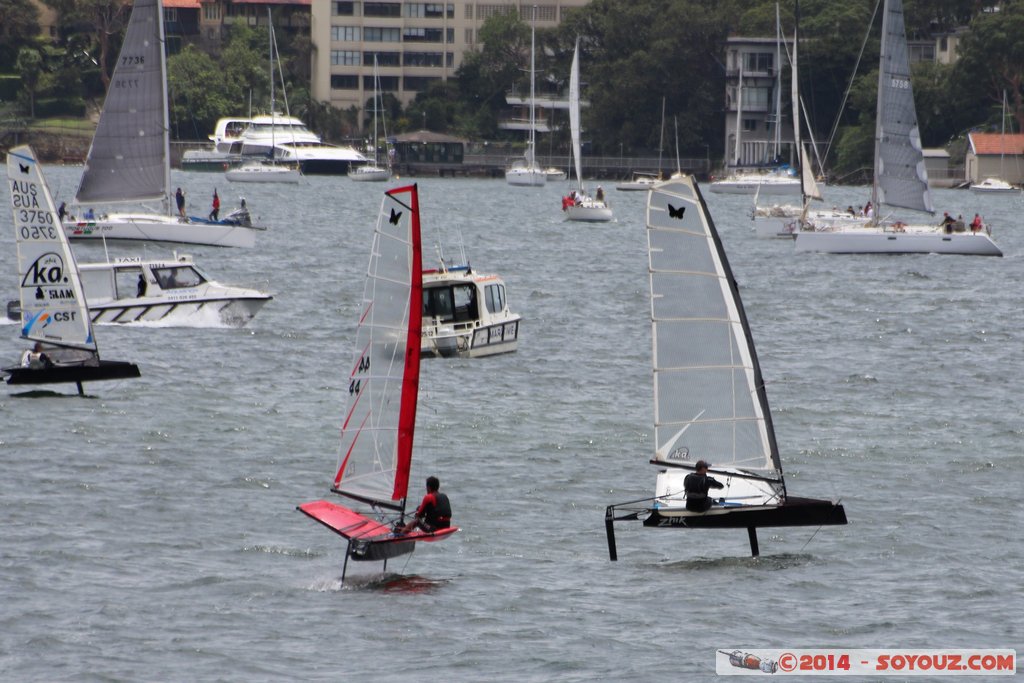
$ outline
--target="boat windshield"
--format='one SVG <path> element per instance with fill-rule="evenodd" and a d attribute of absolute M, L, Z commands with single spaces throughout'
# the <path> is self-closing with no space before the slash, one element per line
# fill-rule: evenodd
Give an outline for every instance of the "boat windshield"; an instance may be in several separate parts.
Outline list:
<path fill-rule="evenodd" d="M 200 274 L 191 266 L 179 266 L 175 267 L 159 268 L 152 270 L 160 287 L 165 290 L 182 288 L 195 287 L 205 282 L 205 278 Z"/>
<path fill-rule="evenodd" d="M 436 318 L 440 323 L 463 322 L 475 320 L 479 317 L 477 306 L 475 286 L 471 284 L 459 284 L 450 286 L 424 288 L 423 295 L 423 305 L 422 316 Z"/>

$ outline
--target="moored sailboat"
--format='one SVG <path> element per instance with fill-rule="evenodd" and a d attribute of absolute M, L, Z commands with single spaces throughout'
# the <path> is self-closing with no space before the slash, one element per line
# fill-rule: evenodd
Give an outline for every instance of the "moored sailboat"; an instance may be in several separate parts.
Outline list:
<path fill-rule="evenodd" d="M 652 463 L 659 467 L 653 498 L 610 505 L 605 512 L 610 558 L 617 559 L 613 525 L 615 521 L 642 520 L 644 526 L 663 528 L 747 528 L 752 554 L 758 555 L 757 527 L 846 524 L 845 511 L 840 503 L 789 496 L 784 478 L 766 393 L 747 319 L 721 241 L 698 187 L 690 175 L 665 181 L 649 193 L 646 216 L 652 317 L 655 451 Z M 703 461 L 711 462 L 710 471 L 724 488 L 714 493 L 714 504 L 701 510 L 691 503 L 684 481 Z"/>
<path fill-rule="evenodd" d="M 24 354 L 20 365 L 3 369 L 9 385 L 29 385 L 72 382 L 76 384 L 79 394 L 83 393 L 82 382 L 140 377 L 139 367 L 129 362 L 101 360 L 74 255 L 63 231 L 51 196 L 42 176 L 37 158 L 28 146 L 10 149 L 7 156 L 7 169 L 17 246 L 20 300 L 23 314 L 21 337 L 34 343 L 34 348 Z"/>
<path fill-rule="evenodd" d="M 342 425 L 339 461 L 330 490 L 343 498 L 344 505 L 322 500 L 301 504 L 297 509 L 342 536 L 347 542 L 342 578 L 344 582 L 348 560 L 386 562 L 391 558 L 412 552 L 416 543 L 444 539 L 459 529 L 455 527 L 405 533 L 396 531 L 406 520 L 407 495 L 412 460 L 420 368 L 421 311 L 423 296 L 422 255 L 417 187 L 413 185 L 386 191 L 378 217 L 356 335 L 354 358 L 350 366 L 348 403 Z"/>
<path fill-rule="evenodd" d="M 348 178 L 358 182 L 382 182 L 391 179 L 391 168 L 389 163 L 384 167 L 380 166 L 377 153 L 378 139 L 378 112 L 383 113 L 382 107 L 383 103 L 380 93 L 380 83 L 377 56 L 375 52 L 373 73 L 374 85 L 373 105 L 374 115 L 373 137 L 371 143 L 373 158 L 369 163 L 356 166 L 351 166 L 348 172 Z M 386 123 L 384 133 L 385 141 L 387 138 Z"/>
<path fill-rule="evenodd" d="M 541 186 L 547 183 L 547 174 L 538 164 L 535 157 L 536 151 L 535 88 L 535 29 L 531 20 L 530 102 L 529 109 L 529 137 L 524 158 L 513 163 L 511 167 L 505 173 L 506 181 L 509 185 L 522 186 Z"/>
<path fill-rule="evenodd" d="M 582 177 L 580 97 L 579 41 L 577 37 L 571 69 L 569 89 L 569 111 L 574 167 L 576 175 L 576 189 L 562 199 L 562 207 L 570 221 L 593 222 L 607 222 L 613 220 L 614 216 L 612 209 L 605 200 L 602 189 L 598 187 L 597 193 L 592 198 L 585 190 Z"/>

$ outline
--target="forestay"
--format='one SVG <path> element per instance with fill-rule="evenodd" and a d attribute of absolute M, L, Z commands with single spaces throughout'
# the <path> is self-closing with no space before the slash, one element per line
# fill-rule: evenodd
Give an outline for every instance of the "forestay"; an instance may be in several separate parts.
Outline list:
<path fill-rule="evenodd" d="M 32 150 L 26 145 L 9 150 L 7 158 L 7 175 L 10 188 L 17 248 L 20 299 L 22 314 L 22 337 L 34 341 L 97 352 L 92 326 L 76 263 L 65 234 L 57 217 L 52 198 L 41 174 L 40 166 Z"/>
<path fill-rule="evenodd" d="M 877 110 L 875 164 L 875 173 L 877 193 L 876 202 L 914 210 L 933 212 L 911 83 L 909 61 L 902 5 L 902 0 L 886 0 L 883 15 L 882 37 Z"/>
<path fill-rule="evenodd" d="M 419 376 L 422 292 L 422 263 L 418 201 L 416 185 L 390 190 L 385 195 L 377 222 L 362 302 L 354 355 L 350 372 L 348 403 L 342 427 L 340 456 L 333 491 L 375 505 L 404 510 L 412 451 Z"/>
<path fill-rule="evenodd" d="M 704 203 L 689 176 L 663 183 L 650 193 L 647 214 L 654 372 L 656 461 L 677 465 L 692 464 L 700 458 L 713 462 L 716 468 L 727 467 L 746 470 L 771 479 L 781 479 L 781 465 L 762 380 L 748 325 L 722 245 Z"/>
<path fill-rule="evenodd" d="M 162 6 L 159 0 L 136 0 L 87 159 L 75 202 L 79 204 L 161 200 L 170 201 L 167 195 L 170 186 L 168 124 Z"/>

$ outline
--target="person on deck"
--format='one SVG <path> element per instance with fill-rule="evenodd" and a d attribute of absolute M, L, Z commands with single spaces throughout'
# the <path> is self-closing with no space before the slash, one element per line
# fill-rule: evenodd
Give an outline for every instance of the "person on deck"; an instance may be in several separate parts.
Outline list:
<path fill-rule="evenodd" d="M 176 205 L 178 210 L 179 216 L 184 218 L 186 216 L 185 211 L 185 195 L 181 188 L 178 187 L 175 195 Z"/>
<path fill-rule="evenodd" d="M 950 216 L 948 212 L 944 212 L 944 216 L 939 226 L 943 228 L 947 234 L 952 233 L 953 225 L 956 221 Z"/>
<path fill-rule="evenodd" d="M 61 222 L 64 218 L 67 214 L 66 202 L 62 201 L 58 209 L 58 217 Z"/>
<path fill-rule="evenodd" d="M 52 367 L 53 363 L 47 354 L 44 352 L 42 343 L 36 342 L 33 349 L 24 353 L 22 359 L 22 366 L 27 368 L 38 369 Z"/>
<path fill-rule="evenodd" d="M 431 533 L 437 530 L 450 527 L 451 515 L 451 507 L 447 495 L 439 491 L 439 481 L 437 477 L 431 476 L 426 479 L 426 488 L 427 492 L 415 513 L 414 519 L 396 531 L 400 534 L 406 534 L 418 527 L 425 532 Z"/>
<path fill-rule="evenodd" d="M 209 215 L 209 220 L 214 221 L 220 220 L 219 219 L 220 199 L 215 188 L 213 195 L 212 204 L 212 209 Z"/>
<path fill-rule="evenodd" d="M 709 488 L 721 489 L 725 486 L 707 474 L 709 464 L 703 460 L 699 460 L 696 464 L 694 473 L 688 474 L 684 480 L 684 486 L 687 510 L 697 512 L 705 512 L 712 506 L 712 500 L 708 495 Z"/>
<path fill-rule="evenodd" d="M 975 233 L 981 231 L 983 227 L 983 223 L 980 215 L 976 213 L 970 225 L 971 231 Z"/>

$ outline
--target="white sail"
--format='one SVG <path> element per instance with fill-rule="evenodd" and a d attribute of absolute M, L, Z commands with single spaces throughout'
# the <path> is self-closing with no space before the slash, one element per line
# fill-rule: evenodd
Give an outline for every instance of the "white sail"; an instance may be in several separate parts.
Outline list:
<path fill-rule="evenodd" d="M 348 404 L 342 426 L 339 464 L 334 480 L 334 491 L 371 504 L 403 510 L 407 491 L 416 409 L 421 336 L 422 270 L 416 185 L 389 191 L 385 195 L 377 222 L 360 313 L 353 360 L 350 368 Z"/>
<path fill-rule="evenodd" d="M 722 245 L 698 190 L 688 175 L 661 184 L 650 193 L 647 214 L 654 372 L 656 461 L 679 465 L 704 459 L 719 467 L 755 472 L 766 479 L 781 479 L 781 465 L 764 388 L 748 325 Z"/>
<path fill-rule="evenodd" d="M 159 0 L 136 0 L 95 133 L 85 164 L 85 168 L 75 200 L 77 204 L 151 201 L 161 199 L 169 204 L 170 173 L 169 165 L 168 117 L 162 5 Z"/>
<path fill-rule="evenodd" d="M 569 112 L 573 155 L 578 187 L 581 192 L 583 188 L 580 135 L 581 135 L 580 114 L 580 85 L 579 62 L 579 40 L 577 37 L 571 69 L 569 87 Z"/>
<path fill-rule="evenodd" d="M 7 175 L 10 188 L 17 248 L 20 299 L 23 320 L 22 338 L 55 345 L 96 351 L 96 345 L 76 262 L 58 218 L 52 198 L 42 177 L 39 164 L 32 150 L 26 145 L 9 150 L 7 158 Z"/>
<path fill-rule="evenodd" d="M 878 91 L 874 183 L 876 198 L 875 205 L 882 204 L 929 212 L 934 211 L 930 195 L 913 95 L 902 4 L 902 0 L 886 0 L 883 12 L 882 36 Z"/>

